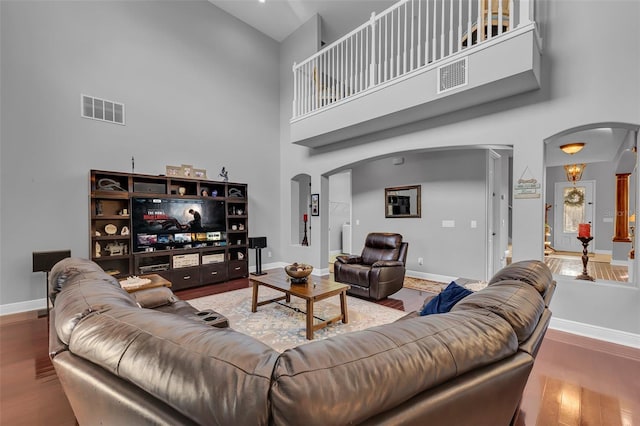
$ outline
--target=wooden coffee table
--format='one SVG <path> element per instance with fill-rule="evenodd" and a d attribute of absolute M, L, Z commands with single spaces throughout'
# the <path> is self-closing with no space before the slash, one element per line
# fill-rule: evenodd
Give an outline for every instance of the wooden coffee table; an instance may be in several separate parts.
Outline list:
<path fill-rule="evenodd" d="M 348 316 L 346 296 L 346 292 L 350 287 L 349 285 L 338 283 L 328 279 L 322 279 L 317 277 L 309 276 L 306 284 L 292 284 L 283 269 L 267 271 L 266 275 L 255 276 L 251 274 L 249 278 L 253 285 L 252 312 L 257 312 L 257 307 L 267 304 L 284 300 L 289 303 L 291 295 L 304 299 L 306 302 L 306 338 L 312 341 L 314 331 L 321 329 L 330 324 L 340 321 L 344 323 L 348 323 Z M 326 299 L 336 295 L 340 296 L 341 315 L 314 324 L 314 302 Z M 261 285 L 283 292 L 283 296 L 258 302 L 258 292 Z"/>

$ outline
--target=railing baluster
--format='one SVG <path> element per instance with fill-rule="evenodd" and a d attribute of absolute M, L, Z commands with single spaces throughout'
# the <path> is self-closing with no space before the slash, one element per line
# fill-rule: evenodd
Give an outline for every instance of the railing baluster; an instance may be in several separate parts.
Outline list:
<path fill-rule="evenodd" d="M 432 48 L 432 60 L 434 63 L 437 59 L 438 61 L 437 44 L 437 0 L 434 0 L 433 5 L 433 25 Z"/>
<path fill-rule="evenodd" d="M 487 17 L 487 24 L 486 26 L 487 38 L 489 41 L 492 37 L 493 12 L 493 0 L 488 0 Z"/>
<path fill-rule="evenodd" d="M 451 55 L 453 52 L 453 25 L 454 27 L 453 14 L 454 10 L 453 6 L 454 2 L 453 0 L 449 0 L 450 9 L 449 12 L 449 35 L 448 52 L 447 56 Z"/>
<path fill-rule="evenodd" d="M 502 9 L 504 0 L 498 0 L 498 35 L 501 35 L 503 32 L 503 24 L 502 26 L 503 18 L 503 11 Z"/>
<path fill-rule="evenodd" d="M 418 2 L 418 14 L 417 12 L 418 20 L 418 26 L 417 31 L 418 39 L 416 48 L 417 50 L 417 67 L 423 66 L 422 65 L 421 57 L 422 51 L 421 42 L 422 36 L 421 38 L 422 32 L 422 21 L 421 8 L 422 0 L 417 0 Z"/>
<path fill-rule="evenodd" d="M 400 0 L 395 5 L 379 14 L 372 13 L 368 21 L 337 41 L 321 50 L 300 64 L 294 63 L 292 67 L 293 76 L 292 117 L 298 118 L 358 93 L 362 92 L 462 51 L 464 42 L 468 48 L 513 30 L 517 26 L 525 25 L 532 20 L 533 0 Z M 518 16 L 515 15 L 514 5 L 518 6 Z M 498 27 L 493 35 L 493 25 Z"/>
<path fill-rule="evenodd" d="M 456 51 L 459 52 L 462 50 L 462 14 L 463 0 L 459 0 L 458 3 L 458 29 L 457 42 L 457 46 Z"/>
<path fill-rule="evenodd" d="M 445 53 L 445 0 L 441 0 L 441 22 L 440 43 L 440 53 L 439 58 L 443 58 L 446 56 Z"/>
<path fill-rule="evenodd" d="M 396 72 L 395 77 L 399 76 L 401 68 L 401 64 L 402 54 L 400 49 L 401 43 L 401 33 L 400 35 L 401 28 L 400 13 L 400 9 L 399 7 L 396 11 L 397 19 L 397 26 L 396 37 L 397 49 L 396 68 Z"/>
<path fill-rule="evenodd" d="M 405 74 L 407 69 L 407 54 L 408 50 L 407 45 L 407 4 L 408 4 L 405 0 L 404 7 L 404 24 L 403 28 L 404 38 L 403 55 L 402 66 L 402 74 Z"/>
<path fill-rule="evenodd" d="M 472 45 L 472 0 L 468 0 L 468 7 L 467 28 L 467 39 L 466 37 L 467 48 L 471 47 Z"/>

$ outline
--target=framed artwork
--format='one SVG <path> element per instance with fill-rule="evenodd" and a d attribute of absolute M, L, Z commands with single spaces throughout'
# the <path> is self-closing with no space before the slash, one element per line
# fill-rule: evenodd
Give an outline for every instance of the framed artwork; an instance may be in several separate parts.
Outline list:
<path fill-rule="evenodd" d="M 177 177 L 182 176 L 182 168 L 178 166 L 173 166 L 167 165 L 166 168 L 166 176 L 173 177 Z"/>
<path fill-rule="evenodd" d="M 311 215 L 314 216 L 319 216 L 319 194 L 311 194 Z"/>
<path fill-rule="evenodd" d="M 193 172 L 193 176 L 194 178 L 203 179 L 207 179 L 207 174 L 205 169 L 195 169 L 194 167 Z"/>
<path fill-rule="evenodd" d="M 193 166 L 191 165 L 184 165 L 184 163 L 181 167 L 182 172 L 182 176 L 185 177 L 189 178 L 193 177 Z"/>

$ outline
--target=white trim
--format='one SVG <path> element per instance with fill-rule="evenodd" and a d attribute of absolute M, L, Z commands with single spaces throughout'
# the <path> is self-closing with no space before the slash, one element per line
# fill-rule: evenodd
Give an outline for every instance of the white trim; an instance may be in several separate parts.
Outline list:
<path fill-rule="evenodd" d="M 612 260 L 610 263 L 610 265 L 615 266 L 624 266 L 628 267 L 629 265 L 629 261 L 627 260 Z"/>
<path fill-rule="evenodd" d="M 41 298 L 41 299 L 12 303 L 0 305 L 0 316 L 5 315 L 18 313 L 25 312 L 42 309 L 46 308 L 46 302 L 45 298 Z"/>
<path fill-rule="evenodd" d="M 338 249 L 339 250 L 331 250 L 329 253 L 330 256 L 337 255 L 338 255 L 342 254 L 342 250 Z"/>
<path fill-rule="evenodd" d="M 612 250 L 595 250 L 594 253 L 599 254 L 608 255 L 612 255 Z"/>
<path fill-rule="evenodd" d="M 618 330 L 611 329 L 593 325 L 552 317 L 550 323 L 550 328 L 557 330 L 591 338 L 634 348 L 640 349 L 640 335 Z"/>
<path fill-rule="evenodd" d="M 410 277 L 445 283 L 449 283 L 454 280 L 459 277 L 455 277 L 435 274 L 421 272 L 417 271 L 407 270 L 405 275 Z"/>

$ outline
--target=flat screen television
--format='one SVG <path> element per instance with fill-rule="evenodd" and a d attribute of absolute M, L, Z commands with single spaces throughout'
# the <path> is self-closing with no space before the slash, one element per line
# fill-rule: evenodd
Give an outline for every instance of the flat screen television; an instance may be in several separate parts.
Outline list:
<path fill-rule="evenodd" d="M 226 245 L 225 201 L 209 199 L 159 198 L 146 197 L 141 198 L 132 198 L 132 232 L 134 251 L 138 252 L 162 250 L 178 248 L 189 248 L 209 246 L 222 246 Z"/>

